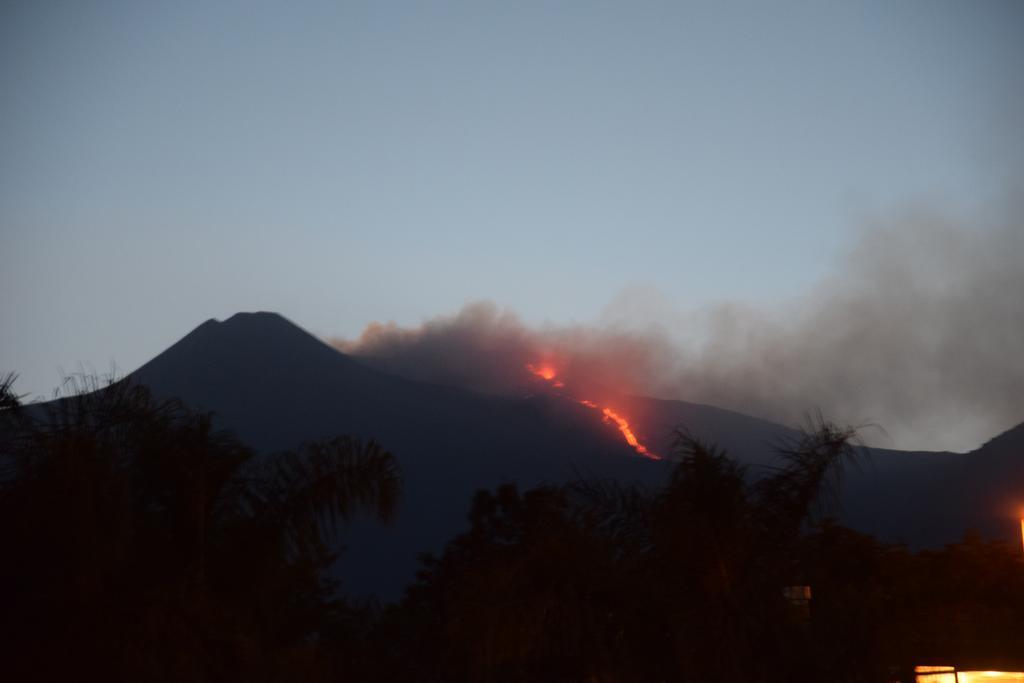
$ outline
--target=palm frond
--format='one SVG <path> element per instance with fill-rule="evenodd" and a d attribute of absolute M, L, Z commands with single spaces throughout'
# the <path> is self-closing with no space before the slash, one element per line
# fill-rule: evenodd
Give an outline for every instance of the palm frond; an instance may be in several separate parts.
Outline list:
<path fill-rule="evenodd" d="M 771 512 L 790 518 L 793 523 L 801 523 L 809 518 L 819 517 L 837 507 L 845 470 L 850 467 L 858 468 L 868 453 L 859 436 L 860 427 L 836 424 L 825 419 L 820 412 L 806 417 L 804 426 L 798 436 L 781 442 L 774 448 L 783 465 L 774 476 L 762 480 L 759 485 L 762 502 Z"/>
<path fill-rule="evenodd" d="M 365 443 L 353 437 L 345 436 L 303 444 L 300 448 L 272 456 L 262 464 L 259 472 L 247 488 L 247 503 L 253 513 L 272 515 L 284 523 L 292 549 L 300 554 L 311 552 L 323 552 L 331 536 L 336 535 L 342 525 L 361 512 L 370 512 L 383 521 L 389 521 L 394 514 L 401 489 L 401 472 L 393 455 L 372 440 Z"/>
<path fill-rule="evenodd" d="M 595 530 L 609 538 L 634 547 L 647 548 L 650 544 L 648 529 L 648 520 L 652 498 L 641 486 L 604 479 L 586 479 L 580 478 L 564 487 L 574 511 L 592 525 Z"/>

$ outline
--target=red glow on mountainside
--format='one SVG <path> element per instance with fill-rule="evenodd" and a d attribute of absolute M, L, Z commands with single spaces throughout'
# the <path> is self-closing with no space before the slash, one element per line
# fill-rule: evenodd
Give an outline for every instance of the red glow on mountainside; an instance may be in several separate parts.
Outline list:
<path fill-rule="evenodd" d="M 603 407 L 592 401 L 585 399 L 574 399 L 580 404 L 595 410 L 599 410 L 602 414 L 602 421 L 615 425 L 623 436 L 627 443 L 640 455 L 651 459 L 660 460 L 660 456 L 650 451 L 645 445 L 641 443 L 632 430 L 627 419 L 609 407 Z M 546 381 L 554 387 L 561 388 L 565 386 L 563 382 L 557 379 L 557 371 L 551 364 L 532 365 L 527 363 L 526 369 L 535 376 Z"/>
<path fill-rule="evenodd" d="M 556 388 L 560 388 L 564 387 L 564 383 L 556 379 L 557 372 L 554 367 L 548 364 L 535 365 L 531 364 L 526 365 L 527 370 L 536 376 L 549 382 Z"/>
<path fill-rule="evenodd" d="M 549 381 L 554 379 L 556 375 L 556 371 L 552 366 L 545 364 L 539 365 L 527 364 L 526 367 L 531 373 L 545 380 Z"/>

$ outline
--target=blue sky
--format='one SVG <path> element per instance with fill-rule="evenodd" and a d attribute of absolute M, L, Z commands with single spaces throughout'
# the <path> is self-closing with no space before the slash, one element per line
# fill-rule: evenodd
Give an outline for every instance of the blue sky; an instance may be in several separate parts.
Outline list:
<path fill-rule="evenodd" d="M 867 215 L 921 203 L 966 215 L 988 211 L 1018 168 L 1024 6 L 1017 2 L 487 3 L 178 2 L 3 2 L 0 12 L 0 369 L 20 372 L 20 391 L 45 394 L 80 363 L 130 371 L 205 319 L 244 310 L 277 310 L 317 334 L 353 337 L 373 319 L 412 324 L 482 298 L 510 307 L 529 322 L 592 322 L 624 292 L 650 290 L 685 310 L 728 299 L 768 305 L 805 291 L 826 274 Z"/>

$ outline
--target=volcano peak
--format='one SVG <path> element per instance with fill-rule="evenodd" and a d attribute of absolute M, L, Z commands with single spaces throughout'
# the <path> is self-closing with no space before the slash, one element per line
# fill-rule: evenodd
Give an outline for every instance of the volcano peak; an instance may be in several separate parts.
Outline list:
<path fill-rule="evenodd" d="M 262 311 L 254 312 L 238 312 L 221 321 L 211 317 L 192 331 L 197 332 L 201 330 L 222 335 L 226 333 L 237 334 L 259 334 L 287 332 L 304 336 L 311 336 L 297 325 L 277 312 Z"/>
<path fill-rule="evenodd" d="M 165 354 L 185 345 L 189 347 L 228 344 L 235 346 L 237 352 L 249 347 L 271 343 L 280 350 L 297 344 L 309 351 L 311 344 L 336 353 L 308 332 L 278 313 L 264 311 L 236 313 L 222 321 L 212 318 L 205 321 L 167 350 Z"/>

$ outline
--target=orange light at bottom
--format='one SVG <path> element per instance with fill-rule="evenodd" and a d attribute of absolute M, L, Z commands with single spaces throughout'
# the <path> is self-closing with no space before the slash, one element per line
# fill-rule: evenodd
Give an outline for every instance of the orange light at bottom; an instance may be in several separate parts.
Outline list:
<path fill-rule="evenodd" d="M 941 666 L 924 665 L 915 667 L 915 679 L 916 683 L 957 683 L 957 674 L 955 668 L 951 666 L 939 665 Z"/>
<path fill-rule="evenodd" d="M 915 671 L 915 679 L 917 683 L 1015 683 L 1024 682 L 1024 672 L 1010 672 L 989 670 L 983 671 L 958 671 L 952 666 L 916 666 Z"/>

